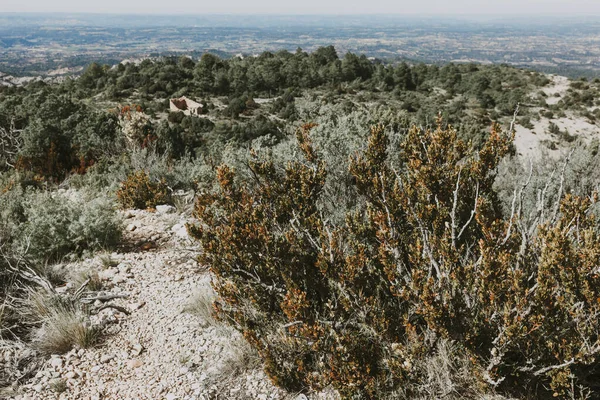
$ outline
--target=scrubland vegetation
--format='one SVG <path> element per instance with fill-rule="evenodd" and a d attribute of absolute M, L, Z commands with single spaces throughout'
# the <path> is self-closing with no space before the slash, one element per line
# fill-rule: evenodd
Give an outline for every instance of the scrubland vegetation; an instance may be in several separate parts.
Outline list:
<path fill-rule="evenodd" d="M 476 398 L 497 393 L 518 398 L 599 398 L 598 374 L 600 285 L 598 274 L 600 247 L 597 222 L 598 140 L 584 143 L 567 132 L 548 126 L 559 144 L 571 150 L 568 158 L 541 162 L 516 156 L 511 122 L 524 125 L 567 112 L 596 123 L 600 89 L 599 82 L 572 81 L 567 96 L 549 104 L 542 89 L 551 82 L 545 75 L 504 66 L 380 64 L 350 53 L 340 59 L 332 46 L 308 53 L 264 53 L 258 57 L 222 59 L 207 53 L 197 62 L 185 57 L 109 67 L 93 64 L 79 78 L 51 86 L 36 81 L 22 88 L 0 88 L 0 339 L 13 345 L 31 344 L 41 355 L 94 344 L 100 333 L 87 319 L 92 309 L 79 301 L 83 292 L 94 291 L 89 278 L 60 295 L 52 287 L 65 281 L 54 264 L 120 245 L 122 223 L 118 209 L 153 208 L 162 204 L 177 204 L 178 194 L 192 191 L 197 197 L 194 212 L 198 222 L 189 228 L 204 250 L 200 257 L 214 274 L 214 317 L 240 331 L 260 358 L 274 383 L 294 393 L 334 388 L 344 398 Z M 168 112 L 168 99 L 184 95 L 202 101 L 204 115 L 192 116 Z M 210 320 L 209 300 L 203 299 L 196 311 Z M 16 377 L 0 373 L 0 385 Z"/>

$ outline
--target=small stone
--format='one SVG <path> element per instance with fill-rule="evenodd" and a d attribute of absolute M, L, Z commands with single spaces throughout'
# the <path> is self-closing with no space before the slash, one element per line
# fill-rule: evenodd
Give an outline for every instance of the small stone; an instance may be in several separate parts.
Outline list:
<path fill-rule="evenodd" d="M 170 205 L 157 205 L 156 207 L 156 211 L 160 214 L 165 214 L 174 213 L 176 210 L 176 208 Z"/>
<path fill-rule="evenodd" d="M 66 374 L 65 373 L 65 378 L 69 379 L 73 379 L 77 377 L 77 374 L 73 371 L 71 371 Z"/>
<path fill-rule="evenodd" d="M 170 393 L 168 394 L 167 394 L 165 398 L 167 399 L 165 400 L 175 400 L 177 399 L 177 395 Z"/>
<path fill-rule="evenodd" d="M 101 355 L 100 362 L 103 363 L 107 363 L 111 361 L 114 357 L 113 355 L 103 355 L 102 357 Z"/>
<path fill-rule="evenodd" d="M 130 224 L 128 225 L 127 225 L 126 229 L 127 231 L 132 232 L 136 230 L 137 228 L 138 227 L 134 224 Z"/>
<path fill-rule="evenodd" d="M 139 343 L 132 346 L 132 347 L 134 355 L 139 355 L 144 351 L 144 347 L 140 344 Z"/>
<path fill-rule="evenodd" d="M 125 274 L 129 272 L 131 268 L 129 264 L 123 263 L 121 263 L 117 265 L 117 268 L 120 274 Z"/>
<path fill-rule="evenodd" d="M 43 388 L 44 387 L 40 384 L 36 385 L 35 384 L 32 388 L 35 392 L 40 393 L 42 392 Z"/>
<path fill-rule="evenodd" d="M 185 224 L 175 224 L 171 229 L 175 236 L 182 239 L 186 239 L 189 238 L 188 232 Z"/>
<path fill-rule="evenodd" d="M 63 365 L 63 360 L 60 358 L 51 358 L 50 363 L 51 366 L 55 368 L 61 368 Z"/>
<path fill-rule="evenodd" d="M 93 373 L 96 373 L 102 369 L 102 366 L 100 365 L 94 365 L 96 366 L 92 367 L 90 371 Z"/>
<path fill-rule="evenodd" d="M 132 369 L 138 368 L 142 366 L 143 365 L 142 361 L 141 361 L 137 359 L 134 359 L 127 361 L 127 366 Z"/>

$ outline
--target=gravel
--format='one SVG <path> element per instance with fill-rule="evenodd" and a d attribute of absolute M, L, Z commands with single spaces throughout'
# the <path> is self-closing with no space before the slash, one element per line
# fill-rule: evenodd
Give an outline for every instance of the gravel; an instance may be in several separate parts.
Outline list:
<path fill-rule="evenodd" d="M 260 367 L 257 356 L 251 351 L 239 333 L 213 321 L 208 323 L 199 315 L 190 314 L 186 310 L 192 298 L 200 290 L 209 290 L 210 274 L 195 261 L 198 249 L 185 232 L 186 217 L 164 207 L 161 212 L 129 211 L 123 214 L 127 221 L 125 239 L 128 249 L 111 254 L 112 266 L 105 266 L 98 257 L 80 262 L 85 265 L 96 265 L 105 289 L 109 294 L 128 294 L 128 297 L 113 300 L 113 304 L 125 307 L 131 315 L 112 309 L 105 309 L 93 318 L 93 323 L 106 324 L 106 335 L 97 347 L 89 349 L 74 349 L 66 354 L 52 356 L 34 377 L 19 387 L 15 399 L 210 399 L 307 399 L 304 395 L 288 394 L 272 385 Z M 60 394 L 54 391 L 56 379 L 66 382 L 66 390 Z"/>

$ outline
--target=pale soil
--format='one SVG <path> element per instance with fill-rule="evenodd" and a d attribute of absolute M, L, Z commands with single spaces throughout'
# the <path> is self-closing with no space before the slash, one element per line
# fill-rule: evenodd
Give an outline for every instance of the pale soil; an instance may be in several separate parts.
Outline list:
<path fill-rule="evenodd" d="M 561 131 L 567 131 L 570 135 L 575 136 L 577 140 L 587 143 L 594 137 L 598 137 L 600 130 L 596 125 L 591 124 L 584 118 L 567 113 L 567 118 L 556 118 L 550 119 L 542 117 L 538 120 L 531 120 L 533 128 L 529 129 L 517 124 L 515 127 L 515 146 L 518 154 L 525 160 L 543 159 L 547 157 L 558 159 L 564 156 L 570 151 L 571 145 L 563 142 L 560 138 L 548 132 L 550 122 L 556 124 Z M 548 96 L 546 99 L 546 104 L 555 104 L 563 98 L 570 86 L 568 78 L 560 76 L 551 75 L 552 83 L 542 89 Z"/>
<path fill-rule="evenodd" d="M 188 237 L 184 227 L 185 217 L 172 213 L 152 213 L 145 211 L 129 211 L 127 215 L 126 241 L 132 244 L 133 250 L 112 253 L 113 267 L 103 267 L 98 257 L 78 264 L 66 265 L 67 268 L 97 267 L 108 292 L 114 294 L 128 294 L 129 298 L 112 301 L 132 312 L 130 316 L 112 309 L 102 311 L 98 318 L 108 324 L 107 334 L 100 344 L 91 349 L 74 350 L 64 355 L 52 356 L 34 378 L 18 389 L 15 399 L 282 399 L 302 399 L 307 397 L 288 394 L 273 386 L 262 371 L 255 355 L 247 346 L 239 334 L 231 329 L 186 310 L 199 291 L 211 290 L 209 273 L 194 260 L 198 250 Z M 59 380 L 66 383 L 66 390 L 60 394 L 55 392 L 55 383 Z M 157 247 L 146 251 L 140 250 L 147 243 Z"/>
<path fill-rule="evenodd" d="M 566 93 L 570 86 L 568 78 L 562 76 L 552 75 L 548 77 L 552 80 L 552 83 L 543 88 L 542 90 L 547 96 L 546 103 L 550 105 L 557 104 L 560 100 Z M 556 96 L 557 93 L 560 96 Z"/>

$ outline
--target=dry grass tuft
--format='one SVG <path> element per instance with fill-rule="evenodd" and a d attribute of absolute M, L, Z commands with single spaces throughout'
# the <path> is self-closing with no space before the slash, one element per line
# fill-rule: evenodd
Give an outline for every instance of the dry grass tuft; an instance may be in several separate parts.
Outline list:
<path fill-rule="evenodd" d="M 203 321 L 203 326 L 215 325 L 219 322 L 215 318 L 213 305 L 217 296 L 210 284 L 206 283 L 198 288 L 196 292 L 184 309 L 184 312 L 200 316 Z"/>
<path fill-rule="evenodd" d="M 66 380 L 62 379 L 55 379 L 50 384 L 50 388 L 56 393 L 60 393 L 58 394 L 65 392 L 68 388 Z"/>
<path fill-rule="evenodd" d="M 32 343 L 33 347 L 45 354 L 60 354 L 68 351 L 75 347 L 87 348 L 93 346 L 98 340 L 100 333 L 99 328 L 92 326 L 89 322 L 86 314 L 76 305 L 72 299 L 44 292 L 30 290 L 27 298 L 19 303 L 16 309 L 22 320 L 33 326 L 39 326 L 36 332 Z"/>
<path fill-rule="evenodd" d="M 75 347 L 88 348 L 97 343 L 100 334 L 100 330 L 89 323 L 84 316 L 79 313 L 71 311 L 57 309 L 47 319 L 38 333 L 38 336 L 34 342 L 35 347 L 45 354 L 61 354 L 67 352 Z"/>

